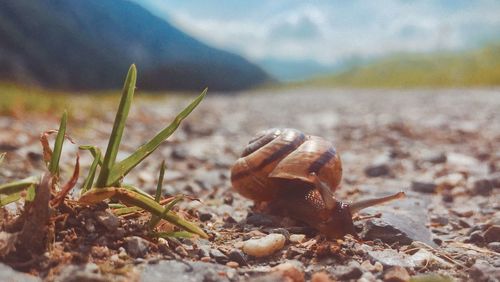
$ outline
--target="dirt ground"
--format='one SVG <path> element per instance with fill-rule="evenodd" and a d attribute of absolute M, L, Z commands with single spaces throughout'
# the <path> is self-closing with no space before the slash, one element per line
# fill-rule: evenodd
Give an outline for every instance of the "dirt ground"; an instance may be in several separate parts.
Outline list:
<path fill-rule="evenodd" d="M 66 259 L 50 260 L 51 253 L 38 265 L 14 268 L 37 275 L 47 280 L 66 281 L 130 281 L 272 281 L 333 280 L 348 281 L 500 281 L 500 90 L 354 90 L 296 89 L 292 90 L 254 92 L 235 95 L 209 95 L 173 136 L 125 180 L 154 194 L 159 165 L 164 158 L 168 166 L 163 188 L 166 194 L 184 193 L 202 200 L 181 203 L 180 207 L 209 233 L 211 239 L 177 239 L 146 241 L 140 230 L 140 219 L 117 218 L 102 206 L 77 211 L 67 234 L 56 234 L 55 245 L 68 243 L 69 233 L 81 238 L 57 250 L 67 254 L 56 254 Z M 347 202 L 404 191 L 408 197 L 380 206 L 365 209 L 356 219 L 355 224 L 359 239 L 349 236 L 341 240 L 328 240 L 306 225 L 291 219 L 255 212 L 252 208 L 253 203 L 233 191 L 230 182 L 230 168 L 255 132 L 272 127 L 295 128 L 307 134 L 322 136 L 335 144 L 343 162 L 343 178 L 336 198 Z M 40 173 L 44 167 L 38 137 L 40 132 L 58 127 L 57 117 L 4 117 L 0 118 L 0 151 L 7 151 L 7 157 L 0 170 L 0 183 Z M 189 100 L 171 97 L 137 102 L 132 108 L 119 158 L 123 158 L 173 119 Z M 82 107 L 70 113 L 68 132 L 79 145 L 94 144 L 105 150 L 115 110 L 96 106 L 91 117 Z M 268 234 L 277 234 L 284 242 L 274 253 L 261 257 L 250 256 L 243 246 L 252 238 L 262 238 Z M 70 175 L 77 146 L 66 146 L 64 152 L 64 175 Z M 0 263 L 0 278 L 14 281 L 28 278 Z M 92 157 L 81 151 L 82 176 L 88 168 Z M 109 225 L 106 220 L 119 223 Z M 11 204 L 8 210 L 16 210 Z"/>

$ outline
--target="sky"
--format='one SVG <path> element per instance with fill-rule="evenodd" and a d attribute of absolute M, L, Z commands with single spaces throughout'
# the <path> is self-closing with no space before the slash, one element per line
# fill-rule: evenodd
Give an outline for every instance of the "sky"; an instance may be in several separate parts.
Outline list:
<path fill-rule="evenodd" d="M 487 42 L 494 42 L 500 40 L 500 1 L 469 1 L 461 0 L 431 1 L 427 0 L 419 1 L 391 0 L 369 1 L 311 0 L 307 1 L 285 0 L 205 0 L 201 1 L 179 0 L 134 0 L 155 14 L 166 19 L 175 26 L 209 45 L 236 53 L 256 62 L 268 59 L 295 61 L 307 60 L 326 65 L 332 65 L 352 57 L 371 58 L 395 52 L 424 52 L 440 50 L 458 50 L 476 47 Z"/>

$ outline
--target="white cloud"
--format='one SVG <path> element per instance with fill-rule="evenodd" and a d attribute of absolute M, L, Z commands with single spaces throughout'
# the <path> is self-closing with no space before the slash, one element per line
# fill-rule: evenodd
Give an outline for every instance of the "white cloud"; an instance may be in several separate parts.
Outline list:
<path fill-rule="evenodd" d="M 170 3 L 158 0 L 146 0 L 149 7 L 155 7 L 154 12 L 163 15 L 181 29 L 211 45 L 242 54 L 252 59 L 274 58 L 283 59 L 310 59 L 327 64 L 352 56 L 374 56 L 396 51 L 428 51 L 440 49 L 458 49 L 467 47 L 477 39 L 489 38 L 500 35 L 500 2 L 490 1 L 478 1 L 474 2 L 462 1 L 453 2 L 421 1 L 416 2 L 392 0 L 376 1 L 293 1 L 294 0 L 241 2 L 246 4 L 238 6 L 232 2 L 234 13 L 217 9 L 216 0 L 204 2 L 204 6 L 186 4 L 186 2 Z"/>

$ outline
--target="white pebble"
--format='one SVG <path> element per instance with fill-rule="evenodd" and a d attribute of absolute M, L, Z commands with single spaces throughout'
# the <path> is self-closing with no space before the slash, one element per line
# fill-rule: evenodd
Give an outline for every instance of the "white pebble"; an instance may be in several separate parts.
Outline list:
<path fill-rule="evenodd" d="M 283 248 L 286 240 L 285 236 L 281 234 L 270 234 L 262 238 L 256 239 L 252 239 L 244 242 L 243 250 L 246 254 L 257 257 L 261 257 L 268 256 L 279 250 Z"/>
<path fill-rule="evenodd" d="M 294 234 L 290 235 L 290 239 L 289 237 L 290 242 L 295 243 L 301 243 L 305 240 L 306 236 L 303 234 Z"/>

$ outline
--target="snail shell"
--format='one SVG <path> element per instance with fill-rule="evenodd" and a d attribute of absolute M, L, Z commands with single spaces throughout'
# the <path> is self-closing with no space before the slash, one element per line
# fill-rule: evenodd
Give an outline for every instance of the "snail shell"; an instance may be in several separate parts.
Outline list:
<path fill-rule="evenodd" d="M 332 143 L 320 137 L 306 135 L 295 129 L 286 129 L 269 129 L 258 134 L 247 146 L 232 168 L 231 173 L 231 180 L 234 188 L 242 195 L 255 201 L 272 201 L 280 194 L 282 189 L 289 189 L 292 185 L 298 189 L 312 188 L 314 184 L 313 174 L 317 175 L 322 182 L 326 183 L 333 193 L 340 182 L 342 174 L 341 161 Z"/>
<path fill-rule="evenodd" d="M 239 158 L 231 169 L 231 179 L 233 187 L 240 194 L 257 202 L 267 202 L 291 217 L 307 223 L 329 237 L 339 238 L 347 234 L 355 234 L 352 214 L 364 208 L 393 200 L 404 196 L 403 192 L 384 197 L 362 201 L 350 205 L 336 200 L 333 193 L 337 188 L 341 180 L 342 172 L 341 160 L 332 143 L 320 137 L 307 135 L 295 129 L 279 129 L 275 128 L 263 131 L 250 141 Z"/>

